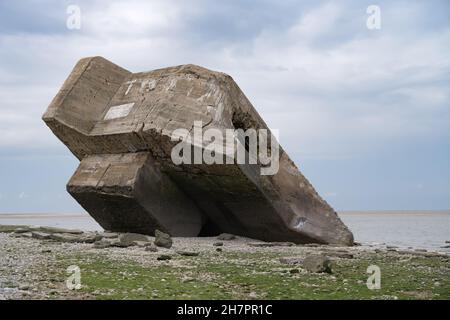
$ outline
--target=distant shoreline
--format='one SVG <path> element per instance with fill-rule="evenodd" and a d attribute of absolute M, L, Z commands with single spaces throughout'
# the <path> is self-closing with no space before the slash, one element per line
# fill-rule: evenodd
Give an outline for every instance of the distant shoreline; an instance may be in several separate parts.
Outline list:
<path fill-rule="evenodd" d="M 352 210 L 350 211 L 338 211 L 339 216 L 340 215 L 359 215 L 363 214 L 368 215 L 422 215 L 420 216 L 429 215 L 450 215 L 450 210 L 379 210 L 381 211 L 374 210 L 360 211 L 356 210 Z"/>
<path fill-rule="evenodd" d="M 346 210 L 342 211 L 336 211 L 340 215 L 402 215 L 450 215 L 450 210 Z M 52 218 L 56 217 L 73 218 L 82 218 L 87 216 L 90 217 L 89 213 L 0 213 L 0 219 L 5 218 L 16 218 L 20 219 L 35 218 L 37 217 L 42 218 Z"/>
<path fill-rule="evenodd" d="M 60 213 L 62 214 L 54 213 L 0 213 L 0 219 L 8 219 L 12 218 L 19 219 L 40 218 L 45 219 L 51 219 L 56 217 L 69 218 L 84 218 L 88 216 L 89 218 L 89 214 L 80 214 L 82 213 L 76 214 L 66 214 Z"/>

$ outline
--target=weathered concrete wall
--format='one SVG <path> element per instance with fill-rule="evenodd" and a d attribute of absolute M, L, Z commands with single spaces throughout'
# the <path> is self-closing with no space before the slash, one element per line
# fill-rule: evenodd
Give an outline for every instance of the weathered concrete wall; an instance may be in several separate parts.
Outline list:
<path fill-rule="evenodd" d="M 204 235 L 225 232 L 271 241 L 292 241 L 298 243 L 317 242 L 352 245 L 353 236 L 330 206 L 320 197 L 284 151 L 280 149 L 280 170 L 274 175 L 260 176 L 261 164 L 208 165 L 204 164 L 175 165 L 170 158 L 172 148 L 179 142 L 171 140 L 172 131 L 182 128 L 192 131 L 195 121 L 202 121 L 204 129 L 213 128 L 223 131 L 234 128 L 249 129 L 268 129 L 263 120 L 230 76 L 192 65 L 186 65 L 133 74 L 99 57 L 81 59 L 48 109 L 43 118 L 55 134 L 82 161 L 67 189 L 87 211 L 105 228 L 120 231 L 132 231 L 153 234 L 155 227 L 177 235 Z M 105 176 L 100 177 L 101 168 L 107 167 Z M 208 141 L 197 147 L 204 148 Z"/>
<path fill-rule="evenodd" d="M 181 236 L 197 236 L 202 228 L 202 214 L 195 205 L 177 186 L 171 179 L 161 172 L 160 168 L 149 152 L 138 152 L 140 153 L 111 154 L 87 156 L 82 161 L 67 185 L 68 192 L 107 230 L 148 234 L 153 234 L 156 229 Z"/>

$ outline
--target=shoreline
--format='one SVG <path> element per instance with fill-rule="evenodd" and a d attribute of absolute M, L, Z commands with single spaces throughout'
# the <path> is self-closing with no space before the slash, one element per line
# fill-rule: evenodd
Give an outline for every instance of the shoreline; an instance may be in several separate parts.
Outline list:
<path fill-rule="evenodd" d="M 433 215 L 434 216 L 438 215 L 441 216 L 450 216 L 450 210 L 414 210 L 410 211 L 406 210 L 382 210 L 378 211 L 374 210 L 363 211 L 353 210 L 348 211 L 337 211 L 338 215 L 373 215 L 400 216 L 404 215 L 421 216 Z"/>
<path fill-rule="evenodd" d="M 337 210 L 336 212 L 339 214 L 414 214 L 450 214 L 450 209 L 446 210 L 393 210 L 387 209 L 385 210 Z M 32 216 L 38 216 L 42 215 L 47 216 L 91 216 L 86 212 L 0 212 L 0 217 L 5 216 L 27 215 Z"/>
<path fill-rule="evenodd" d="M 341 247 L 326 245 L 297 245 L 290 243 L 271 243 L 236 236 L 199 238 L 173 238 L 173 245 L 170 249 L 154 246 L 155 237 L 147 237 L 147 241 L 137 241 L 118 247 L 119 234 L 99 232 L 85 232 L 55 228 L 44 228 L 31 231 L 23 226 L 0 226 L 0 299 L 249 299 L 450 299 L 450 253 L 411 249 L 407 250 L 384 245 Z M 305 259 L 311 256 L 325 257 L 331 261 L 331 273 L 312 273 L 304 264 Z M 366 285 L 368 276 L 366 268 L 371 265 L 377 265 L 381 268 L 382 286 L 380 290 L 369 290 Z M 69 290 L 65 284 L 70 275 L 66 269 L 71 266 L 78 266 L 81 272 L 81 290 Z"/>
<path fill-rule="evenodd" d="M 398 246 L 405 249 L 411 247 L 450 252 L 450 247 L 444 242 L 448 240 L 446 228 L 450 228 L 450 211 L 437 211 L 430 213 L 425 213 L 421 211 L 413 212 L 401 211 L 395 214 L 391 211 L 387 212 L 364 212 L 362 213 L 353 211 L 349 212 L 339 213 L 340 218 L 352 231 L 356 241 L 365 245 L 369 245 L 386 244 L 392 246 Z M 24 213 L 18 214 L 0 214 L 0 224 L 23 224 L 49 226 L 68 228 L 75 228 L 87 231 L 103 231 L 102 227 L 86 213 L 77 214 L 69 213 L 58 214 L 48 213 L 34 214 Z"/>

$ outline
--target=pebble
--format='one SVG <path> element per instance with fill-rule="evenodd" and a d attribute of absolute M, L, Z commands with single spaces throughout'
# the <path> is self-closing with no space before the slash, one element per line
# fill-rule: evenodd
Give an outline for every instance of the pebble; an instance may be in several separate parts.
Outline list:
<path fill-rule="evenodd" d="M 156 230 L 155 233 L 155 237 L 154 244 L 159 247 L 163 247 L 169 249 L 172 247 L 173 241 L 170 235 L 159 230 Z"/>
<path fill-rule="evenodd" d="M 165 261 L 173 259 L 172 258 L 172 256 L 170 255 L 164 255 L 164 254 L 159 256 L 158 255 L 157 260 L 161 261 Z"/>
<path fill-rule="evenodd" d="M 302 265 L 305 269 L 310 272 L 317 273 L 330 273 L 332 272 L 331 267 L 331 262 L 328 257 L 321 255 L 309 255 L 304 258 Z"/>
<path fill-rule="evenodd" d="M 147 245 L 149 246 L 145 246 L 145 251 L 152 252 L 158 252 L 158 248 L 156 246 L 152 245 Z"/>
<path fill-rule="evenodd" d="M 177 251 L 178 254 L 184 256 L 188 256 L 192 257 L 200 255 L 199 254 L 199 252 L 191 251 Z"/>

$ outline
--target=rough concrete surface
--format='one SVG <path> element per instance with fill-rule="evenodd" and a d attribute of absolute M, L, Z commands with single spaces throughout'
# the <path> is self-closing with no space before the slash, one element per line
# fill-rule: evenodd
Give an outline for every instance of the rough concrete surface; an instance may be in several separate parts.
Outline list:
<path fill-rule="evenodd" d="M 353 236 L 334 211 L 317 193 L 282 148 L 279 152 L 279 171 L 273 175 L 261 175 L 264 164 L 208 164 L 175 165 L 171 158 L 171 151 L 179 142 L 171 139 L 174 129 L 192 130 L 196 121 L 201 121 L 204 129 L 215 128 L 223 132 L 227 129 L 269 129 L 261 117 L 230 76 L 193 65 L 184 65 L 140 73 L 132 73 L 100 57 L 90 57 L 79 61 L 44 114 L 43 119 L 54 133 L 81 162 L 68 184 L 67 190 L 103 228 L 110 231 L 139 233 L 153 235 L 157 229 L 175 236 L 210 236 L 227 233 L 268 241 L 285 241 L 297 243 L 319 243 L 353 245 Z M 199 144 L 194 141 L 193 148 L 205 149 L 209 141 L 203 141 Z"/>

